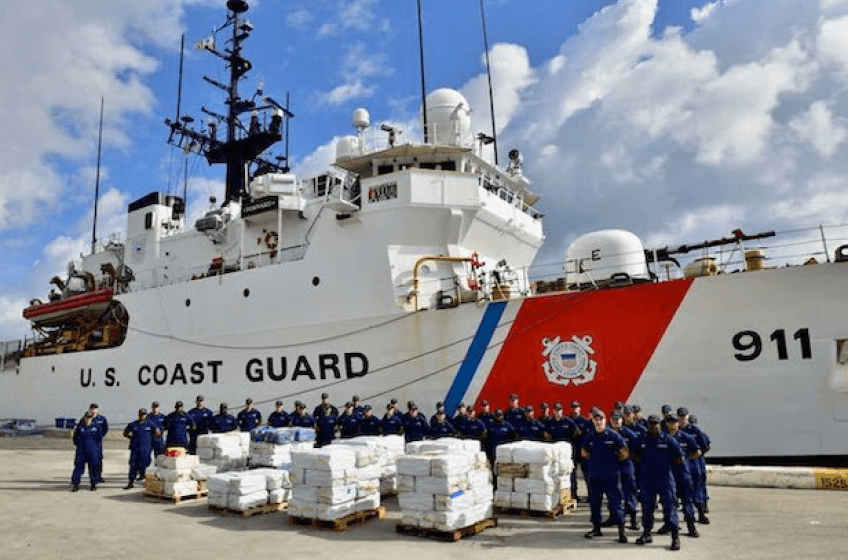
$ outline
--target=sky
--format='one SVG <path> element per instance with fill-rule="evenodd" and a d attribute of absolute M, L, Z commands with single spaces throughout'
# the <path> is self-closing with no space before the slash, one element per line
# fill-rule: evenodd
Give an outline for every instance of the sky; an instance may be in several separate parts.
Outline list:
<path fill-rule="evenodd" d="M 848 242 L 846 181 L 848 173 L 848 0 L 484 0 L 500 159 L 513 147 L 524 153 L 524 172 L 542 198 L 536 207 L 545 214 L 546 243 L 535 262 L 537 275 L 560 275 L 566 248 L 578 236 L 598 229 L 619 228 L 633 231 L 650 247 L 673 246 L 726 236 L 733 230 L 790 232 L 799 240 L 818 239 L 823 225 L 831 248 Z M 165 119 L 175 116 L 181 35 L 187 36 L 182 111 L 200 118 L 199 106 L 221 107 L 222 93 L 202 82 L 201 76 L 224 77 L 223 63 L 191 47 L 225 21 L 224 0 L 41 0 L 0 3 L 0 282 L 0 339 L 18 339 L 29 332 L 20 312 L 31 298 L 47 296 L 49 279 L 91 246 L 100 98 L 105 105 L 97 237 L 123 236 L 128 203 L 154 190 L 183 194 L 183 154 L 168 145 Z M 373 122 L 408 126 L 407 142 L 419 138 L 420 78 L 416 0 L 250 0 L 248 17 L 255 27 L 244 49 L 255 70 L 241 90 L 246 95 L 261 82 L 265 93 L 283 103 L 288 93 L 293 114 L 289 144 L 291 168 L 304 178 L 330 166 L 336 139 L 353 132 L 350 115 L 358 107 L 368 108 Z M 422 0 L 426 90 L 449 86 L 463 92 L 473 108 L 473 130 L 491 131 L 479 0 Z M 210 195 L 223 198 L 223 170 L 193 158 L 189 161 L 188 214 L 202 212 Z M 798 244 L 794 258 L 821 249 Z"/>

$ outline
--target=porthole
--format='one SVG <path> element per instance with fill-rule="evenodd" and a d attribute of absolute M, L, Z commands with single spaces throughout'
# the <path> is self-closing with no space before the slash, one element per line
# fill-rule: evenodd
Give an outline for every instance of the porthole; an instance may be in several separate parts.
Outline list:
<path fill-rule="evenodd" d="M 314 286 L 318 286 L 320 283 L 320 278 L 316 276 L 312 278 L 312 285 Z"/>
<path fill-rule="evenodd" d="M 243 292 L 244 297 L 247 298 L 249 296 L 250 292 L 250 290 L 246 288 L 245 288 Z"/>
<path fill-rule="evenodd" d="M 186 299 L 185 301 L 185 305 L 186 307 L 190 307 L 191 303 L 191 301 L 190 299 Z"/>

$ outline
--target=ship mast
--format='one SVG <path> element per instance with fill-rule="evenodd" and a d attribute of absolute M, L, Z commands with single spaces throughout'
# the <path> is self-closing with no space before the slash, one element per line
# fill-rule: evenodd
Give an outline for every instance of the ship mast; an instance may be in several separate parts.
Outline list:
<path fill-rule="evenodd" d="M 246 0 L 228 0 L 227 7 L 229 11 L 226 23 L 215 32 L 232 26 L 232 36 L 223 52 L 217 51 L 214 38 L 198 41 L 197 49 L 207 51 L 225 61 L 230 72 L 229 83 L 223 84 L 207 76 L 203 77 L 205 81 L 227 93 L 227 115 L 222 115 L 201 106 L 201 111 L 211 117 L 207 131 L 197 131 L 189 125 L 195 120 L 188 116 L 178 116 L 175 121 L 165 120 L 171 131 L 168 143 L 203 155 L 209 164 L 226 164 L 226 189 L 224 205 L 234 201 L 240 202 L 250 196 L 246 189 L 250 179 L 250 166 L 255 165 L 253 176 L 269 172 L 286 172 L 287 168 L 282 163 L 263 158 L 261 154 L 282 139 L 282 119 L 295 116 L 270 97 L 264 96 L 260 87 L 250 99 L 243 99 L 239 93 L 239 82 L 252 68 L 251 62 L 242 56 L 242 45 L 253 29 L 253 25 L 241 15 L 250 9 Z M 218 122 L 226 125 L 226 139 L 222 141 L 217 139 Z M 270 123 L 266 126 L 260 119 L 260 112 L 272 112 Z M 246 127 L 240 120 L 241 115 L 251 112 L 250 123 Z M 257 97 L 263 103 L 257 105 Z"/>

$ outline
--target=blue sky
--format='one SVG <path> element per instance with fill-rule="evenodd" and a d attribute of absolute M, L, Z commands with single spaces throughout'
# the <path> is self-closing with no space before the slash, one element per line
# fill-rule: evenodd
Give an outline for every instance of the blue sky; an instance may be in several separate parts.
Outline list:
<path fill-rule="evenodd" d="M 618 227 L 634 231 L 649 245 L 682 244 L 726 235 L 738 226 L 746 231 L 802 229 L 846 224 L 846 137 L 848 133 L 848 1 L 836 0 L 485 0 L 501 157 L 513 146 L 525 153 L 525 172 L 542 198 L 547 242 L 536 263 L 552 277 L 559 273 L 565 248 L 576 236 L 597 229 Z M 127 203 L 154 190 L 181 192 L 182 155 L 166 145 L 165 120 L 175 113 L 180 34 L 185 33 L 188 47 L 182 109 L 199 118 L 199 105 L 220 106 L 221 94 L 199 80 L 201 75 L 224 76 L 222 63 L 190 48 L 223 21 L 225 0 L 43 0 L 0 4 L 4 32 L 0 37 L 0 188 L 0 339 L 21 337 L 28 329 L 19 314 L 30 298 L 46 296 L 49 280 L 90 244 L 99 104 L 102 95 L 106 105 L 98 237 L 124 231 Z M 245 94 L 263 77 L 265 93 L 282 102 L 289 91 L 295 119 L 291 123 L 291 158 L 295 172 L 308 175 L 330 165 L 334 139 L 351 132 L 352 109 L 366 106 L 374 123 L 391 122 L 415 127 L 420 100 L 416 0 L 254 0 L 247 15 L 256 27 L 244 53 L 254 62 L 253 80 L 243 84 Z M 473 104 L 475 126 L 488 131 L 489 121 L 478 0 L 423 0 L 427 90 L 445 86 L 460 89 Z M 188 212 L 200 211 L 209 195 L 221 196 L 223 170 L 192 161 Z"/>

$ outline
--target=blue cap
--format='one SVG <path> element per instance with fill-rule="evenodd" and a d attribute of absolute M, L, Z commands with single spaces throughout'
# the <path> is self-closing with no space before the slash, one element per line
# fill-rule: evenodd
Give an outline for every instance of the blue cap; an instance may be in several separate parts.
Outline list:
<path fill-rule="evenodd" d="M 658 424 L 662 421 L 658 415 L 653 414 L 648 417 L 648 423 L 651 424 Z"/>
<path fill-rule="evenodd" d="M 684 416 L 688 416 L 689 413 L 687 408 L 685 407 L 679 407 L 677 410 L 677 416 L 680 417 Z"/>
<path fill-rule="evenodd" d="M 616 419 L 622 419 L 623 417 L 620 411 L 616 410 L 614 410 L 611 414 L 611 418 Z"/>

